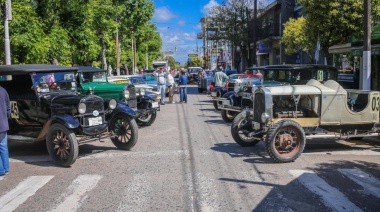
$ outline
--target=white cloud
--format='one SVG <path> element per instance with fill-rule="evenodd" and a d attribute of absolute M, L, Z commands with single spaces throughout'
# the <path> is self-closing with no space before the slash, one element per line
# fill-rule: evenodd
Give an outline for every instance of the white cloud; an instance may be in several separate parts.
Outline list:
<path fill-rule="evenodd" d="M 220 5 L 215 1 L 217 0 L 210 0 L 209 3 L 204 6 L 203 7 L 201 11 L 205 16 L 209 15 L 209 13 L 212 7 Z"/>
<path fill-rule="evenodd" d="M 153 19 L 157 22 L 167 22 L 176 16 L 166 7 L 158 7 L 160 8 L 156 8 L 155 10 Z"/>
<path fill-rule="evenodd" d="M 178 23 L 179 26 L 185 26 L 186 24 L 187 23 L 183 20 L 179 20 Z"/>

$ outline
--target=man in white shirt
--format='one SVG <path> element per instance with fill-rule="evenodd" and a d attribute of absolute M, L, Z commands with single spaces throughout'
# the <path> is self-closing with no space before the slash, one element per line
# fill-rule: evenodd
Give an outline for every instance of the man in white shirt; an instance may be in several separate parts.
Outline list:
<path fill-rule="evenodd" d="M 164 101 L 165 97 L 166 81 L 167 75 L 164 71 L 165 68 L 164 67 L 160 67 L 159 69 L 159 73 L 157 73 L 157 69 L 155 72 L 154 70 L 154 74 L 157 78 L 157 89 L 161 94 L 161 105 L 164 105 L 165 103 Z"/>

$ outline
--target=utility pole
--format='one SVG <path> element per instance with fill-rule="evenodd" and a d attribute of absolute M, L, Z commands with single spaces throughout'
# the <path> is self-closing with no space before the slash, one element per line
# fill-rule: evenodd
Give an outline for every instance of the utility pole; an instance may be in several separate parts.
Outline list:
<path fill-rule="evenodd" d="M 118 29 L 118 25 L 119 21 L 117 17 L 116 18 L 116 25 L 117 23 L 116 34 L 115 32 L 116 40 L 115 38 L 116 42 L 116 72 L 118 77 L 120 74 L 120 69 L 119 65 L 120 61 L 120 54 L 119 50 L 120 50 L 119 42 Z"/>
<path fill-rule="evenodd" d="M 360 83 L 360 88 L 366 90 L 370 90 L 371 88 L 371 4 L 370 0 L 364 0 L 364 28 L 363 49 L 363 70 Z"/>
<path fill-rule="evenodd" d="M 11 65 L 10 51 L 10 47 L 9 30 L 9 26 L 8 21 L 11 20 L 12 20 L 11 1 L 12 0 L 6 0 L 4 4 L 4 11 L 5 13 L 3 18 L 4 20 L 4 44 L 5 60 L 5 64 L 7 65 Z"/>
<path fill-rule="evenodd" d="M 253 26 L 253 49 L 252 60 L 253 58 L 252 62 L 254 66 L 257 66 L 257 57 L 256 53 L 257 45 L 256 46 L 257 38 L 257 0 L 254 0 L 254 9 Z"/>

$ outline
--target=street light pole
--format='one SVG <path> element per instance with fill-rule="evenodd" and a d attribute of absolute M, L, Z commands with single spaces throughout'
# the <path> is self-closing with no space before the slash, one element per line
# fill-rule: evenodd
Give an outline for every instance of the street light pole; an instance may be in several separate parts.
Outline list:
<path fill-rule="evenodd" d="M 364 0 L 364 28 L 363 49 L 363 70 L 360 84 L 360 88 L 366 90 L 370 90 L 371 88 L 371 4 L 370 0 Z"/>

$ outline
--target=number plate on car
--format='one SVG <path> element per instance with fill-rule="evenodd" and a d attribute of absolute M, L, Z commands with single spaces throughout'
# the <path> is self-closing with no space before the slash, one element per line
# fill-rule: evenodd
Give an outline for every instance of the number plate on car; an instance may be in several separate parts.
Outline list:
<path fill-rule="evenodd" d="M 223 100 L 222 105 L 230 105 L 230 100 Z"/>
<path fill-rule="evenodd" d="M 88 122 L 89 120 L 89 126 L 94 126 L 102 124 L 102 118 L 100 115 L 99 117 L 89 118 Z"/>
<path fill-rule="evenodd" d="M 153 102 L 152 104 L 152 108 L 157 108 L 158 106 L 158 102 Z"/>

